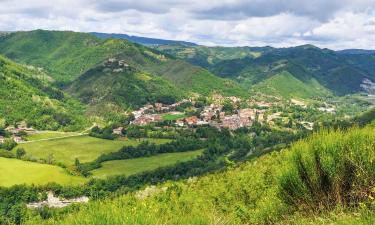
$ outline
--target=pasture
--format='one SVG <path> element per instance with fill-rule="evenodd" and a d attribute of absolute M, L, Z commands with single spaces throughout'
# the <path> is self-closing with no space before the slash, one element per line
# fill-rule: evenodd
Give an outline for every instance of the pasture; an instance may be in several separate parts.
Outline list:
<path fill-rule="evenodd" d="M 176 163 L 190 160 L 196 157 L 201 154 L 203 150 L 197 150 L 195 151 L 159 154 L 155 156 L 124 160 L 118 160 L 110 161 L 102 163 L 102 167 L 93 171 L 93 176 L 97 178 L 104 178 L 110 176 L 121 175 L 125 175 L 127 176 L 139 173 L 156 169 L 162 167 L 175 164 Z"/>
<path fill-rule="evenodd" d="M 78 135 L 78 133 L 72 132 L 67 132 L 49 131 L 41 131 L 36 133 L 28 135 L 27 137 L 27 141 L 33 141 L 46 139 L 55 138 L 59 138 L 71 136 L 76 135 Z"/>
<path fill-rule="evenodd" d="M 0 156 L 0 169 L 1 173 L 0 178 L 0 186 L 4 186 L 7 187 L 18 184 L 39 184 L 37 185 L 46 184 L 51 182 L 55 182 L 63 185 L 68 184 L 83 184 L 86 180 L 85 178 L 76 176 L 69 175 L 64 169 L 57 166 L 50 165 L 24 161 L 19 160 L 15 159 L 1 158 Z"/>
<path fill-rule="evenodd" d="M 121 140 L 109 140 L 92 137 L 86 135 L 81 136 L 69 137 L 64 138 L 49 140 L 24 143 L 19 144 L 13 151 L 14 153 L 18 147 L 23 147 L 26 151 L 27 155 L 31 156 L 35 158 L 47 159 L 52 157 L 56 163 L 57 162 L 62 163 L 66 165 L 70 165 L 74 164 L 75 159 L 78 158 L 82 162 L 89 162 L 94 160 L 103 153 L 107 153 L 117 151 L 122 147 L 128 145 L 136 145 L 140 142 L 136 140 L 123 139 Z M 162 143 L 169 140 L 150 139 L 146 139 L 151 142 Z"/>

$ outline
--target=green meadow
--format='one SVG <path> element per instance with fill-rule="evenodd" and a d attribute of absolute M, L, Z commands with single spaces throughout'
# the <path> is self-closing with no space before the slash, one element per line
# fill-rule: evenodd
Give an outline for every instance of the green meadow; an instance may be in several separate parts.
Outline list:
<path fill-rule="evenodd" d="M 190 160 L 196 157 L 201 154 L 203 150 L 198 150 L 194 151 L 174 153 L 168 153 L 156 155 L 157 156 L 139 158 L 126 160 L 118 160 L 110 161 L 102 163 L 102 167 L 98 169 L 93 171 L 93 176 L 99 178 L 104 178 L 110 176 L 120 175 L 124 175 L 128 176 L 142 172 L 156 169 L 160 167 L 171 165 L 176 163 Z"/>
<path fill-rule="evenodd" d="M 80 184 L 85 183 L 86 179 L 82 177 L 74 176 L 69 175 L 64 169 L 56 166 L 31 162 L 23 161 L 15 159 L 1 158 L 0 156 L 0 170 L 2 175 L 0 177 L 0 186 L 4 186 L 7 187 L 18 184 L 46 184 L 50 182 L 55 182 L 61 184 Z"/>
<path fill-rule="evenodd" d="M 117 151 L 122 147 L 128 145 L 136 145 L 140 142 L 137 140 L 131 140 L 127 139 L 119 140 L 110 140 L 102 139 L 91 137 L 87 135 L 82 136 L 68 137 L 64 138 L 49 140 L 26 143 L 19 144 L 13 151 L 15 152 L 17 148 L 21 147 L 25 149 L 28 155 L 37 158 L 41 158 L 46 159 L 52 156 L 55 161 L 62 163 L 66 165 L 72 165 L 77 157 L 81 162 L 89 162 L 94 160 L 103 153 L 107 153 Z M 146 139 L 149 141 L 158 143 L 165 142 L 165 140 L 153 139 Z"/>
<path fill-rule="evenodd" d="M 49 131 L 42 131 L 44 132 L 40 132 L 33 134 L 31 134 L 27 136 L 27 141 L 33 141 L 46 139 L 55 138 L 59 138 L 71 136 L 76 135 L 78 135 L 78 133 L 72 132 L 67 132 Z"/>
<path fill-rule="evenodd" d="M 163 120 L 175 120 L 184 118 L 187 116 L 183 113 L 179 114 L 166 114 L 162 115 Z"/>

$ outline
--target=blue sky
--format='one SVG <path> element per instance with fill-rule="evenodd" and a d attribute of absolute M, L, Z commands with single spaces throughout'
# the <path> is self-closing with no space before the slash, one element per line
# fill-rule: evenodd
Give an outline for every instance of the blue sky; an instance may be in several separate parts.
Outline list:
<path fill-rule="evenodd" d="M 0 0 L 0 30 L 7 31 L 40 29 L 69 30 L 86 32 L 91 31 L 123 33 L 151 37 L 190 41 L 207 45 L 240 46 L 260 46 L 269 45 L 277 47 L 295 46 L 308 43 L 333 49 L 360 48 L 375 49 L 375 0 L 312 0 L 308 1 L 300 0 L 209 0 L 138 0 L 134 1 L 124 0 Z"/>

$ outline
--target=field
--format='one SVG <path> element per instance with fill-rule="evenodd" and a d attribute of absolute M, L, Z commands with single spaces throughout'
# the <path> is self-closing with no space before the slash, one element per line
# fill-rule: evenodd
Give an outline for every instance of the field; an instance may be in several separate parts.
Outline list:
<path fill-rule="evenodd" d="M 175 120 L 184 118 L 187 116 L 183 113 L 179 114 L 166 114 L 162 115 L 163 120 Z"/>
<path fill-rule="evenodd" d="M 1 173 L 0 180 L 0 186 L 6 186 L 6 187 L 18 184 L 45 184 L 51 182 L 55 182 L 61 184 L 79 184 L 83 183 L 86 179 L 85 178 L 72 176 L 66 173 L 64 169 L 56 166 L 49 165 L 23 161 L 15 159 L 0 158 L 0 169 Z"/>
<path fill-rule="evenodd" d="M 66 132 L 48 131 L 42 131 L 44 132 L 39 132 L 34 134 L 30 134 L 27 138 L 28 141 L 32 141 L 44 139 L 55 138 L 65 137 L 68 136 L 77 135 L 77 133 L 73 132 Z"/>
<path fill-rule="evenodd" d="M 99 155 L 119 150 L 122 147 L 126 145 L 137 145 L 140 141 L 132 140 L 108 140 L 96 138 L 85 135 L 81 136 L 70 137 L 58 139 L 25 143 L 19 144 L 13 151 L 18 147 L 22 147 L 26 150 L 27 154 L 37 158 L 42 158 L 46 159 L 52 154 L 55 161 L 67 165 L 72 165 L 77 157 L 81 162 L 87 162 L 95 160 Z M 153 139 L 148 139 L 149 141 L 158 143 L 165 142 L 165 140 Z"/>
<path fill-rule="evenodd" d="M 121 175 L 125 175 L 127 176 L 145 171 L 152 170 L 157 168 L 166 166 L 174 164 L 178 162 L 187 161 L 196 157 L 202 153 L 202 150 L 198 150 L 194 151 L 175 153 L 169 153 L 161 154 L 156 156 L 125 160 L 120 160 L 110 161 L 102 163 L 102 167 L 99 169 L 93 171 L 93 176 L 99 178 L 103 178 L 108 176 Z"/>

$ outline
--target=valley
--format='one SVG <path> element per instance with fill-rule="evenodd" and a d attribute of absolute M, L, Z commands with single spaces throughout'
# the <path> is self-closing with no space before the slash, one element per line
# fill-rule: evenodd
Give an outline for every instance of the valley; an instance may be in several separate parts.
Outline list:
<path fill-rule="evenodd" d="M 373 71 L 374 53 L 361 51 L 336 51 L 309 45 L 283 48 L 265 47 L 209 47 L 188 42 L 146 38 L 128 35 L 63 31 L 34 30 L 4 33 L 0 37 L 0 172 L 0 224 L 81 224 L 83 220 L 88 224 L 120 224 L 267 224 L 314 223 L 319 220 L 331 222 L 330 215 L 344 214 L 354 221 L 357 215 L 365 221 L 372 220 L 373 172 L 373 137 L 375 113 L 374 89 L 375 75 Z M 30 204 L 47 203 L 48 195 L 52 199 L 86 199 L 80 203 L 61 207 L 26 207 Z M 371 214 L 368 219 L 364 217 L 365 212 Z M 349 193 L 356 198 L 348 197 L 345 192 Z"/>

